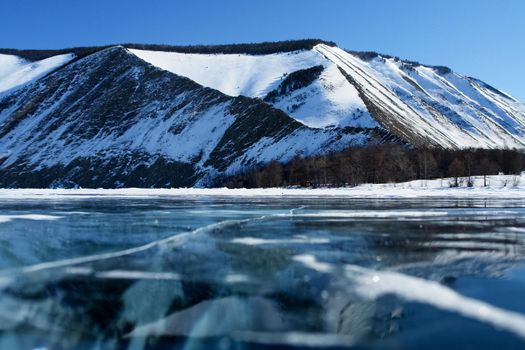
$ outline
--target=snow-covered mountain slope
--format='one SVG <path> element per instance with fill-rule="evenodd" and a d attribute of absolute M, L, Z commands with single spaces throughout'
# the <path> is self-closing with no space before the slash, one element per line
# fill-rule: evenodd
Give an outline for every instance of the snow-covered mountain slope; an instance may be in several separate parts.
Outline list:
<path fill-rule="evenodd" d="M 323 44 L 319 44 L 312 49 L 278 54 L 254 56 L 250 55 L 194 54 L 131 50 L 139 57 L 161 68 L 190 78 L 205 86 L 217 89 L 231 96 L 243 95 L 260 98 L 285 112 L 302 123 L 315 128 L 338 127 L 371 127 L 380 125 L 404 140 L 415 145 L 429 145 L 453 148 L 477 147 L 494 148 L 525 148 L 525 106 L 518 101 L 478 80 L 460 75 L 442 67 L 431 67 L 379 55 L 372 57 L 349 53 L 339 48 Z M 295 83 L 288 81 L 294 74 L 310 70 L 315 67 L 322 67 L 321 72 L 311 79 Z M 292 88 L 282 89 L 282 83 Z"/>
<path fill-rule="evenodd" d="M 380 127 L 379 123 L 370 115 L 365 104 L 360 98 L 358 92 L 341 73 L 335 64 L 325 62 L 325 66 L 317 66 L 288 74 L 281 82 L 278 87 L 271 92 L 265 97 L 265 101 L 282 110 L 304 124 L 315 128 L 338 127 Z M 311 81 L 296 77 L 315 69 L 319 67 L 323 70 Z"/>
<path fill-rule="evenodd" d="M 428 67 L 379 56 L 367 62 L 338 48 L 321 44 L 315 47 L 317 51 L 336 64 L 358 90 L 361 97 L 378 121 L 396 135 L 415 145 L 432 145 L 456 148 L 474 147 L 487 148 L 525 148 L 525 106 L 514 99 L 477 80 L 459 75 L 444 68 Z"/>
<path fill-rule="evenodd" d="M 366 111 L 366 107 L 359 98 L 357 91 L 338 71 L 336 65 L 329 62 L 315 50 L 304 50 L 266 55 L 228 54 L 192 54 L 139 50 L 129 50 L 137 56 L 158 67 L 179 75 L 185 76 L 204 86 L 211 87 L 231 96 L 241 95 L 264 99 L 272 90 L 277 89 L 286 77 L 295 72 L 321 65 L 326 67 L 318 78 L 310 85 L 302 89 L 298 89 L 276 99 L 271 103 L 307 126 L 318 128 L 333 126 L 345 127 L 378 126 Z"/>
<path fill-rule="evenodd" d="M 188 186 L 205 183 L 219 175 L 233 173 L 254 165 L 271 160 L 288 161 L 299 152 L 307 156 L 344 148 L 352 144 L 364 144 L 383 134 L 379 129 L 328 130 L 308 128 L 282 112 L 257 99 L 228 96 L 216 90 L 204 87 L 191 80 L 157 68 L 140 59 L 122 47 L 113 47 L 86 57 L 68 65 L 37 81 L 0 98 L 0 186 L 33 187 L 64 186 L 102 187 L 139 186 Z"/>
<path fill-rule="evenodd" d="M 12 55 L 0 54 L 0 186 L 19 187 L 78 186 L 86 187 L 173 186 L 206 185 L 218 177 L 235 173 L 272 160 L 287 161 L 297 155 L 316 155 L 357 145 L 391 141 L 417 146 L 430 146 L 456 149 L 470 147 L 495 148 L 525 148 L 525 106 L 514 98 L 476 79 L 459 75 L 444 67 L 432 67 L 377 54 L 348 52 L 329 44 L 309 41 L 307 45 L 287 42 L 277 48 L 294 48 L 277 54 L 267 42 L 261 54 L 261 44 L 239 46 L 223 52 L 238 52 L 239 47 L 248 47 L 250 53 L 221 53 L 221 47 L 190 48 L 191 53 L 169 52 L 169 47 L 158 47 L 164 51 L 145 50 L 136 45 L 131 50 L 120 46 L 105 48 L 81 48 L 59 51 L 21 51 L 27 59 L 39 59 L 33 62 Z"/>
<path fill-rule="evenodd" d="M 30 62 L 14 55 L 0 54 L 0 93 L 19 86 L 37 79 L 58 68 L 72 60 L 75 56 L 72 54 L 68 54 L 58 55 L 34 62 Z"/>
<path fill-rule="evenodd" d="M 158 67 L 179 75 L 185 76 L 204 86 L 211 87 L 231 96 L 246 96 L 263 98 L 271 90 L 276 87 L 285 74 L 317 65 L 322 64 L 322 58 L 313 51 L 301 51 L 263 55 L 231 54 L 188 54 L 184 53 L 151 51 L 130 49 L 130 51 L 142 59 Z"/>

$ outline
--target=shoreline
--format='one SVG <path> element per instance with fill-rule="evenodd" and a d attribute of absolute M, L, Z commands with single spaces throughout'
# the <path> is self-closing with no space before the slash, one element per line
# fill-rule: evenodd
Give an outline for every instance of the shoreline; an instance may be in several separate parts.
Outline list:
<path fill-rule="evenodd" d="M 314 189 L 306 188 L 295 189 L 279 188 L 238 189 L 216 188 L 183 188 L 161 189 L 128 188 L 116 189 L 0 189 L 0 199 L 39 199 L 80 198 L 101 197 L 105 198 L 120 197 L 138 198 L 155 197 L 232 197 L 255 198 L 344 198 L 352 199 L 411 198 L 415 199 L 422 198 L 442 198 L 475 199 L 491 198 L 500 199 L 525 199 L 525 187 L 501 188 L 413 188 L 393 187 L 374 185 L 364 185 L 350 188 L 318 188 Z"/>
<path fill-rule="evenodd" d="M 310 198 L 387 199 L 406 198 L 410 199 L 429 198 L 482 199 L 486 198 L 501 199 L 525 199 L 525 173 L 518 175 L 506 175 L 474 176 L 470 178 L 471 187 L 467 186 L 466 178 L 459 178 L 460 187 L 449 187 L 456 180 L 452 178 L 441 178 L 429 180 L 416 180 L 399 183 L 373 184 L 364 184 L 353 187 L 285 188 L 234 188 L 146 188 L 92 189 L 87 188 L 73 189 L 0 189 L 0 199 L 39 199 L 82 198 L 98 197 L 107 198 L 186 197 L 192 198 L 209 197 L 269 198 Z"/>

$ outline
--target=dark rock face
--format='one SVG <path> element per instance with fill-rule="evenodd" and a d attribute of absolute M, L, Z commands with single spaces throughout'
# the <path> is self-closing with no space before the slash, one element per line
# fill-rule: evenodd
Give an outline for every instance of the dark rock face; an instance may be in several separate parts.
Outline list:
<path fill-rule="evenodd" d="M 264 100 L 268 102 L 273 103 L 281 96 L 291 93 L 291 92 L 305 87 L 309 85 L 319 78 L 324 69 L 325 68 L 321 65 L 309 68 L 290 73 L 280 84 L 279 87 L 273 90 L 268 93 Z"/>
<path fill-rule="evenodd" d="M 252 166 L 267 160 L 258 158 L 248 151 L 255 148 L 261 152 L 275 142 L 295 143 L 289 137 L 303 138 L 317 135 L 318 150 L 343 148 L 354 135 L 342 130 L 328 132 L 311 130 L 280 111 L 259 100 L 245 97 L 230 97 L 216 90 L 203 87 L 191 80 L 165 71 L 148 64 L 121 47 L 112 47 L 76 61 L 31 84 L 0 97 L 0 187 L 7 187 L 153 187 L 205 185 L 207 180 L 222 173 L 239 171 L 244 166 Z M 289 147 L 274 154 L 274 159 L 287 160 L 303 150 L 300 143 L 293 147 Z"/>
<path fill-rule="evenodd" d="M 243 152 L 253 144 L 253 139 L 260 139 L 264 137 L 271 137 L 278 140 L 288 135 L 295 130 L 303 127 L 300 123 L 288 117 L 284 112 L 274 109 L 261 101 L 254 100 L 246 97 L 238 97 L 232 104 L 229 109 L 230 113 L 238 116 L 235 121 L 225 133 L 214 150 L 211 154 L 207 164 L 214 165 L 219 170 L 224 171 L 231 161 L 241 156 Z"/>
<path fill-rule="evenodd" d="M 132 153 L 121 157 L 115 157 L 108 159 L 102 159 L 95 156 L 80 158 L 76 158 L 66 165 L 59 164 L 40 169 L 26 168 L 22 162 L 2 170 L 2 182 L 7 187 L 15 187 L 40 188 L 55 187 L 114 188 L 137 187 L 185 187 L 192 186 L 197 177 L 197 171 L 192 164 L 173 161 L 164 157 L 150 157 L 145 154 Z"/>

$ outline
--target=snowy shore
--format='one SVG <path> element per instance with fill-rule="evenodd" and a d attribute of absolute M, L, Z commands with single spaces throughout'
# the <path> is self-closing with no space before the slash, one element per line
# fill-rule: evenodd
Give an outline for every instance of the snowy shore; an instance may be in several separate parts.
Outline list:
<path fill-rule="evenodd" d="M 454 179 L 417 180 L 403 183 L 377 184 L 366 184 L 355 187 L 333 188 L 265 188 L 252 189 L 200 188 L 148 189 L 136 188 L 112 189 L 0 189 L 0 199 L 17 198 L 56 198 L 63 197 L 74 198 L 97 197 L 152 197 L 163 196 L 186 197 L 224 196 L 241 197 L 329 197 L 352 198 L 410 198 L 433 197 L 472 198 L 502 198 L 525 199 L 525 174 L 520 175 L 503 175 L 489 176 L 485 179 L 481 176 L 472 177 L 472 187 L 468 186 L 466 177 L 459 180 L 459 187 L 450 187 L 454 183 Z"/>

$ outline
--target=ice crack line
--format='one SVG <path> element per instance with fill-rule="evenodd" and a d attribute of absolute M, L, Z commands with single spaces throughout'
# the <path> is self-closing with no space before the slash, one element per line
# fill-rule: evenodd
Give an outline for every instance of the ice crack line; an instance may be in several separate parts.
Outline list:
<path fill-rule="evenodd" d="M 176 246 L 185 242 L 189 239 L 210 232 L 214 230 L 236 225 L 248 223 L 254 221 L 260 221 L 292 215 L 293 208 L 290 214 L 273 214 L 260 216 L 255 218 L 251 218 L 234 220 L 227 220 L 201 227 L 189 232 L 179 234 L 145 244 L 140 246 L 118 251 L 92 255 L 81 257 L 41 263 L 17 269 L 10 270 L 0 273 L 0 277 L 10 272 L 14 272 L 31 273 L 46 270 L 59 268 L 99 261 L 112 259 L 139 253 L 156 247 L 160 247 L 164 245 Z M 303 207 L 294 209 L 302 209 Z"/>
<path fill-rule="evenodd" d="M 296 211 L 298 211 L 306 208 L 309 206 L 304 205 L 303 206 L 296 208 L 290 209 L 289 214 L 290 216 L 294 216 Z"/>

